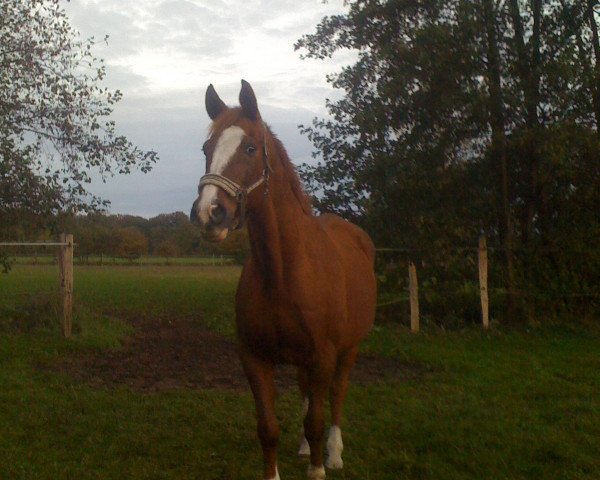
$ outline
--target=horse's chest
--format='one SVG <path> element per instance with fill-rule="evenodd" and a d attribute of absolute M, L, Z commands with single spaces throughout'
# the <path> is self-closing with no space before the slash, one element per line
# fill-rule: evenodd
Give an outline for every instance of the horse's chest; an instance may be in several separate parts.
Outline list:
<path fill-rule="evenodd" d="M 324 322 L 318 322 L 314 316 L 318 312 L 304 310 L 291 304 L 269 302 L 268 300 L 263 302 L 257 302 L 249 308 L 239 308 L 237 314 L 237 326 L 239 339 L 254 353 L 267 359 L 279 363 L 303 364 L 309 362 L 319 340 L 326 337 L 325 326 Z"/>

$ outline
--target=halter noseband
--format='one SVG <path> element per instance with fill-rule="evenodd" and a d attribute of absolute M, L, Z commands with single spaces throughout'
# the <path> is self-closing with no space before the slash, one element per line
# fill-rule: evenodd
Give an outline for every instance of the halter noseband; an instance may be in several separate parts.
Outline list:
<path fill-rule="evenodd" d="M 203 185 L 213 185 L 221 189 L 230 196 L 234 198 L 238 203 L 240 211 L 238 224 L 231 230 L 238 230 L 244 226 L 246 219 L 246 204 L 248 195 L 259 186 L 265 183 L 264 195 L 267 196 L 269 192 L 269 176 L 271 169 L 268 160 L 268 155 L 266 141 L 266 128 L 265 131 L 263 149 L 263 174 L 258 180 L 248 187 L 245 187 L 220 174 L 208 173 L 201 177 L 198 187 L 198 192 L 200 195 Z"/>

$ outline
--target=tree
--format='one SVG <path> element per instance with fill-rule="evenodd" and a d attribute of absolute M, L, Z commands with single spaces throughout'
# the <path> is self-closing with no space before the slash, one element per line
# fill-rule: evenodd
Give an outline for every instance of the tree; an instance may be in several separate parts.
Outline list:
<path fill-rule="evenodd" d="M 175 257 L 181 254 L 181 253 L 176 243 L 171 240 L 165 240 L 157 244 L 155 248 L 154 253 L 167 258 Z"/>
<path fill-rule="evenodd" d="M 474 178 L 480 177 L 476 161 L 485 150 L 483 144 L 489 137 L 486 84 L 482 82 L 485 52 L 484 32 L 479 23 L 477 7 L 473 2 L 406 1 L 373 1 L 349 2 L 349 13 L 323 19 L 315 34 L 304 36 L 295 47 L 306 50 L 306 57 L 324 58 L 343 48 L 357 49 L 359 57 L 357 63 L 328 78 L 334 87 L 342 89 L 345 95 L 340 101 L 327 103 L 331 119 L 318 120 L 304 129 L 323 159 L 316 167 L 304 166 L 301 173 L 311 188 L 323 192 L 315 203 L 321 210 L 331 210 L 360 223 L 368 229 L 378 245 L 443 252 L 439 260 L 443 261 L 449 248 L 477 235 L 489 222 L 489 203 L 495 199 L 496 188 L 488 184 L 484 191 L 478 191 Z M 476 211 L 477 221 L 464 221 Z M 494 235 L 499 235 L 495 224 Z"/>
<path fill-rule="evenodd" d="M 147 226 L 149 236 L 153 252 L 163 255 L 162 251 L 161 244 L 166 243 L 174 245 L 178 253 L 192 254 L 196 250 L 201 238 L 200 232 L 189 220 L 189 216 L 181 212 L 175 212 L 167 214 L 161 214 L 150 219 Z"/>
<path fill-rule="evenodd" d="M 303 36 L 295 45 L 308 58 L 326 59 L 344 48 L 358 51 L 358 61 L 329 76 L 328 81 L 345 95 L 340 100 L 327 102 L 329 116 L 302 128 L 316 148 L 317 165 L 304 165 L 300 171 L 310 190 L 317 196 L 315 204 L 321 211 L 334 211 L 367 227 L 378 245 L 418 250 L 438 265 L 453 266 L 459 253 L 453 247 L 473 244 L 482 232 L 505 254 L 502 280 L 511 298 L 517 282 L 536 283 L 543 289 L 549 272 L 559 264 L 540 253 L 545 249 L 559 249 L 575 226 L 565 212 L 574 210 L 575 202 L 600 202 L 600 192 L 589 188 L 584 172 L 592 179 L 598 178 L 600 166 L 592 162 L 600 150 L 600 143 L 589 138 L 598 135 L 599 117 L 595 115 L 598 93 L 598 68 L 597 1 L 483 0 L 359 0 L 347 2 L 348 12 L 322 19 L 315 33 Z M 599 225 L 594 210 L 587 210 L 577 238 L 580 245 Z M 557 210 L 554 201 L 562 194 L 566 204 Z M 568 151 L 556 142 L 556 137 L 572 148 Z M 561 265 L 568 254 L 562 253 Z"/>
<path fill-rule="evenodd" d="M 59 212 L 94 211 L 108 203 L 90 194 L 87 187 L 95 170 L 105 181 L 110 175 L 130 173 L 135 167 L 146 173 L 157 159 L 156 152 L 140 150 L 124 137 L 117 134 L 115 124 L 109 117 L 114 106 L 123 97 L 118 90 L 113 92 L 100 86 L 105 74 L 105 64 L 93 55 L 94 39 L 81 40 L 57 0 L 5 0 L 0 6 L 0 224 L 4 226 L 14 222 L 24 214 L 48 217 Z"/>
<path fill-rule="evenodd" d="M 124 227 L 117 230 L 114 234 L 118 240 L 118 243 L 116 253 L 119 255 L 124 257 L 135 258 L 147 253 L 148 241 L 145 235 L 136 227 L 131 226 L 129 227 Z"/>

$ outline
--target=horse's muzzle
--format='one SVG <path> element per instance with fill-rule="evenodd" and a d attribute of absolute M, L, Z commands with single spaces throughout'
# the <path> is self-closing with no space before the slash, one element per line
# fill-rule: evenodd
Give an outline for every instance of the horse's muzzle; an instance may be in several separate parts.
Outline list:
<path fill-rule="evenodd" d="M 229 226 L 230 222 L 226 208 L 222 205 L 216 202 L 212 203 L 209 207 L 205 215 L 200 215 L 199 204 L 200 206 L 200 197 L 193 204 L 190 213 L 190 219 L 191 223 L 201 228 L 202 237 L 206 240 L 212 242 L 218 242 L 224 240 L 227 236 L 229 232 Z M 205 221 L 207 216 L 208 222 Z"/>

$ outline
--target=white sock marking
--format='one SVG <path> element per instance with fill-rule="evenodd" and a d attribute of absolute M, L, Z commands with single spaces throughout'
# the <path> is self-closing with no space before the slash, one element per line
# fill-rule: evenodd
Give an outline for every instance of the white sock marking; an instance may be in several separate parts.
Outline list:
<path fill-rule="evenodd" d="M 324 480 L 326 476 L 324 466 L 316 467 L 311 464 L 309 464 L 307 474 L 308 479 L 311 480 Z"/>
<path fill-rule="evenodd" d="M 326 466 L 331 469 L 339 469 L 343 468 L 343 461 L 341 456 L 343 449 L 343 444 L 341 430 L 338 425 L 333 425 L 330 429 L 326 445 L 327 447 L 328 457 L 326 462 Z"/>
<path fill-rule="evenodd" d="M 310 447 L 307 440 L 303 434 L 301 441 L 298 453 L 299 456 L 309 456 L 310 454 Z"/>
<path fill-rule="evenodd" d="M 273 477 L 270 479 L 265 479 L 268 480 L 280 480 L 279 471 L 278 473 L 278 469 L 276 466 L 276 470 L 275 477 Z"/>
<path fill-rule="evenodd" d="M 309 406 L 309 401 L 308 397 L 304 397 L 302 409 L 302 416 L 304 417 L 307 415 Z"/>
<path fill-rule="evenodd" d="M 298 454 L 300 456 L 310 456 L 310 447 L 306 438 L 304 434 L 304 429 L 302 426 L 301 436 L 301 440 L 299 449 Z M 309 405 L 309 401 L 306 396 L 303 401 L 302 414 L 303 420 L 306 416 L 308 411 Z"/>

